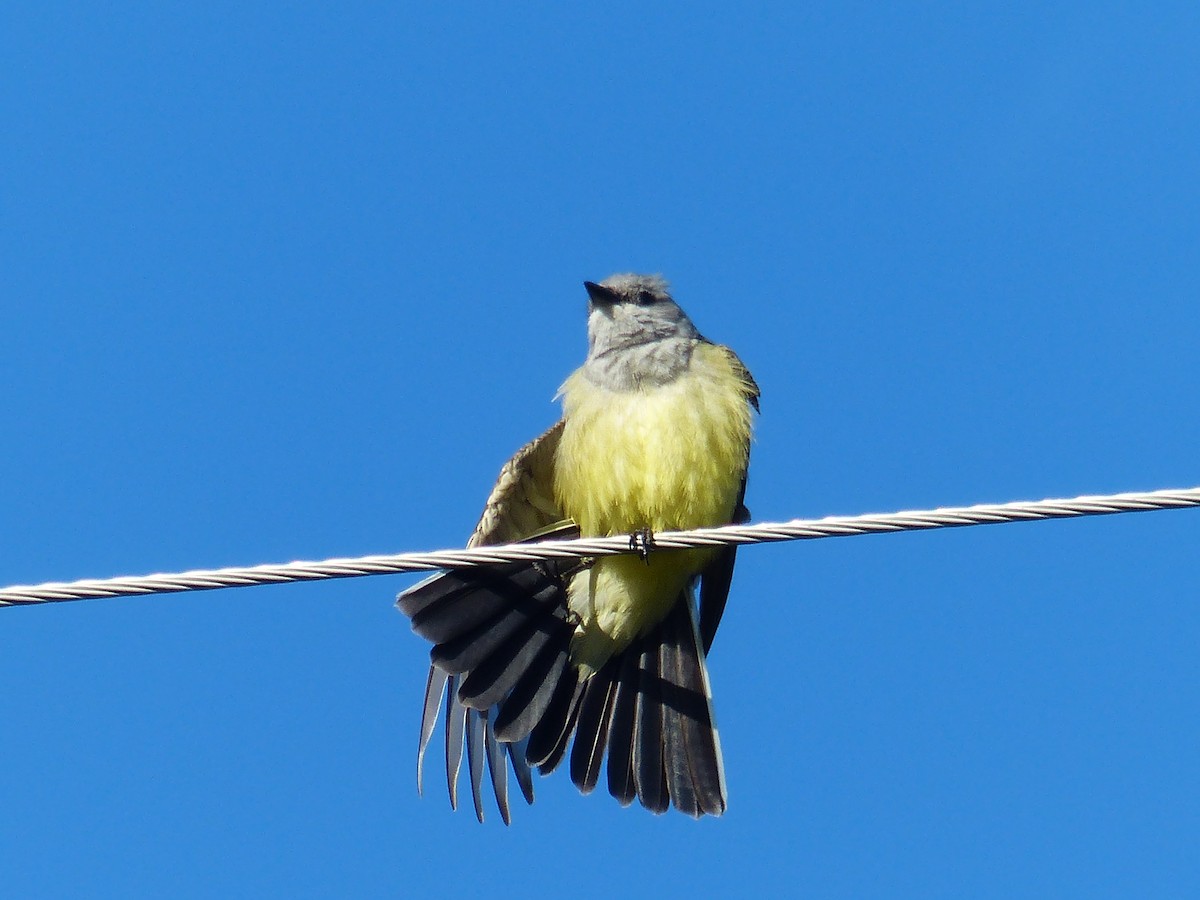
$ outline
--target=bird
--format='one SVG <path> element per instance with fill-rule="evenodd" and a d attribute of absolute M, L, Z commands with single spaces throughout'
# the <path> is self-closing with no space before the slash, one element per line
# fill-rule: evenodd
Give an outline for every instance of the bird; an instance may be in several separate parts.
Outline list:
<path fill-rule="evenodd" d="M 597 558 L 514 563 L 443 571 L 402 592 L 396 601 L 417 634 L 433 643 L 417 755 L 418 791 L 422 788 L 424 760 L 444 709 L 445 757 L 451 806 L 457 808 L 457 786 L 465 748 L 476 817 L 484 822 L 483 773 L 486 764 L 501 819 L 511 822 L 506 760 L 527 803 L 533 804 L 533 769 L 546 776 L 566 760 L 571 779 L 583 794 L 592 793 L 605 773 L 608 791 L 623 807 L 638 803 L 657 815 L 671 808 L 696 818 L 721 815 L 727 808 L 727 788 L 706 660 L 728 600 L 736 552 L 733 546 L 686 550 L 654 549 L 653 532 L 748 522 L 745 498 L 751 439 L 761 392 L 749 371 L 732 350 L 706 339 L 672 297 L 662 276 L 626 273 L 584 284 L 588 299 L 586 359 L 561 386 L 562 418 L 505 463 L 467 546 L 628 534 L 639 553 Z"/>

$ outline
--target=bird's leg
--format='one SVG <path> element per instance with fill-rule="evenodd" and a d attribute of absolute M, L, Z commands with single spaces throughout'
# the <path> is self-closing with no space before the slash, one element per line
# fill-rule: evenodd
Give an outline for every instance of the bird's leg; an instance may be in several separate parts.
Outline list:
<path fill-rule="evenodd" d="M 653 533 L 650 528 L 646 527 L 638 531 L 632 532 L 629 537 L 629 544 L 630 550 L 635 551 L 640 559 L 644 562 L 648 564 L 650 552 L 654 547 L 654 538 Z"/>

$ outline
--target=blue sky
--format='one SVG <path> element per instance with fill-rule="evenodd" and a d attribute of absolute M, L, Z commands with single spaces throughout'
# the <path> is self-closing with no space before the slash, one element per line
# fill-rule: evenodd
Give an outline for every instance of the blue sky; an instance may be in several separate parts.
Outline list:
<path fill-rule="evenodd" d="M 1153 12 L 1105 2 L 1046 5 L 712 4 L 29 4 L 3 12 L 0 93 L 0 310 L 0 584 L 458 546 L 467 536 L 501 462 L 557 416 L 550 398 L 584 353 L 584 281 L 627 270 L 663 272 L 702 331 L 738 350 L 764 390 L 748 503 L 758 521 L 1200 484 L 1194 388 L 1200 375 L 1200 14 L 1194 4 L 1156 4 Z M 562 774 L 546 779 L 510 828 L 450 811 L 437 783 L 418 798 L 412 772 L 427 650 L 391 604 L 404 576 L 0 610 L 0 870 L 11 896 L 476 896 L 485 889 L 582 897 L 780 891 L 815 897 L 1185 896 L 1200 890 L 1200 615 L 1194 578 L 1200 513 L 1189 511 L 755 547 L 744 551 L 711 665 L 731 796 L 727 816 L 697 823 L 579 796 Z"/>

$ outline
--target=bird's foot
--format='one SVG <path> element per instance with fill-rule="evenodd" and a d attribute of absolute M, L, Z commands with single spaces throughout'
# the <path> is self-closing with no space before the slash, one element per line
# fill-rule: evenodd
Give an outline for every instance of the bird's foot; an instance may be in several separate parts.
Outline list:
<path fill-rule="evenodd" d="M 629 537 L 629 544 L 630 550 L 636 552 L 639 558 L 644 562 L 648 563 L 650 553 L 654 546 L 654 539 L 653 532 L 648 528 L 645 528 L 631 533 Z"/>

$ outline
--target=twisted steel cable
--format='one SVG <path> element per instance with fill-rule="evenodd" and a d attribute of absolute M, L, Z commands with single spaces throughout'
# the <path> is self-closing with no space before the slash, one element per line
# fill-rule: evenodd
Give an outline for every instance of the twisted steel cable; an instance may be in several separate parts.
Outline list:
<path fill-rule="evenodd" d="M 318 580 L 573 557 L 597 557 L 638 551 L 637 542 L 627 535 L 609 537 L 560 540 L 426 552 L 418 552 L 191 571 L 174 573 L 13 586 L 0 590 L 0 606 L 29 605 L 87 599 L 205 590 L 255 585 Z M 655 533 L 651 538 L 653 550 L 697 548 L 943 528 L 1181 508 L 1200 506 L 1200 487 L 944 508 L 739 525 Z"/>

